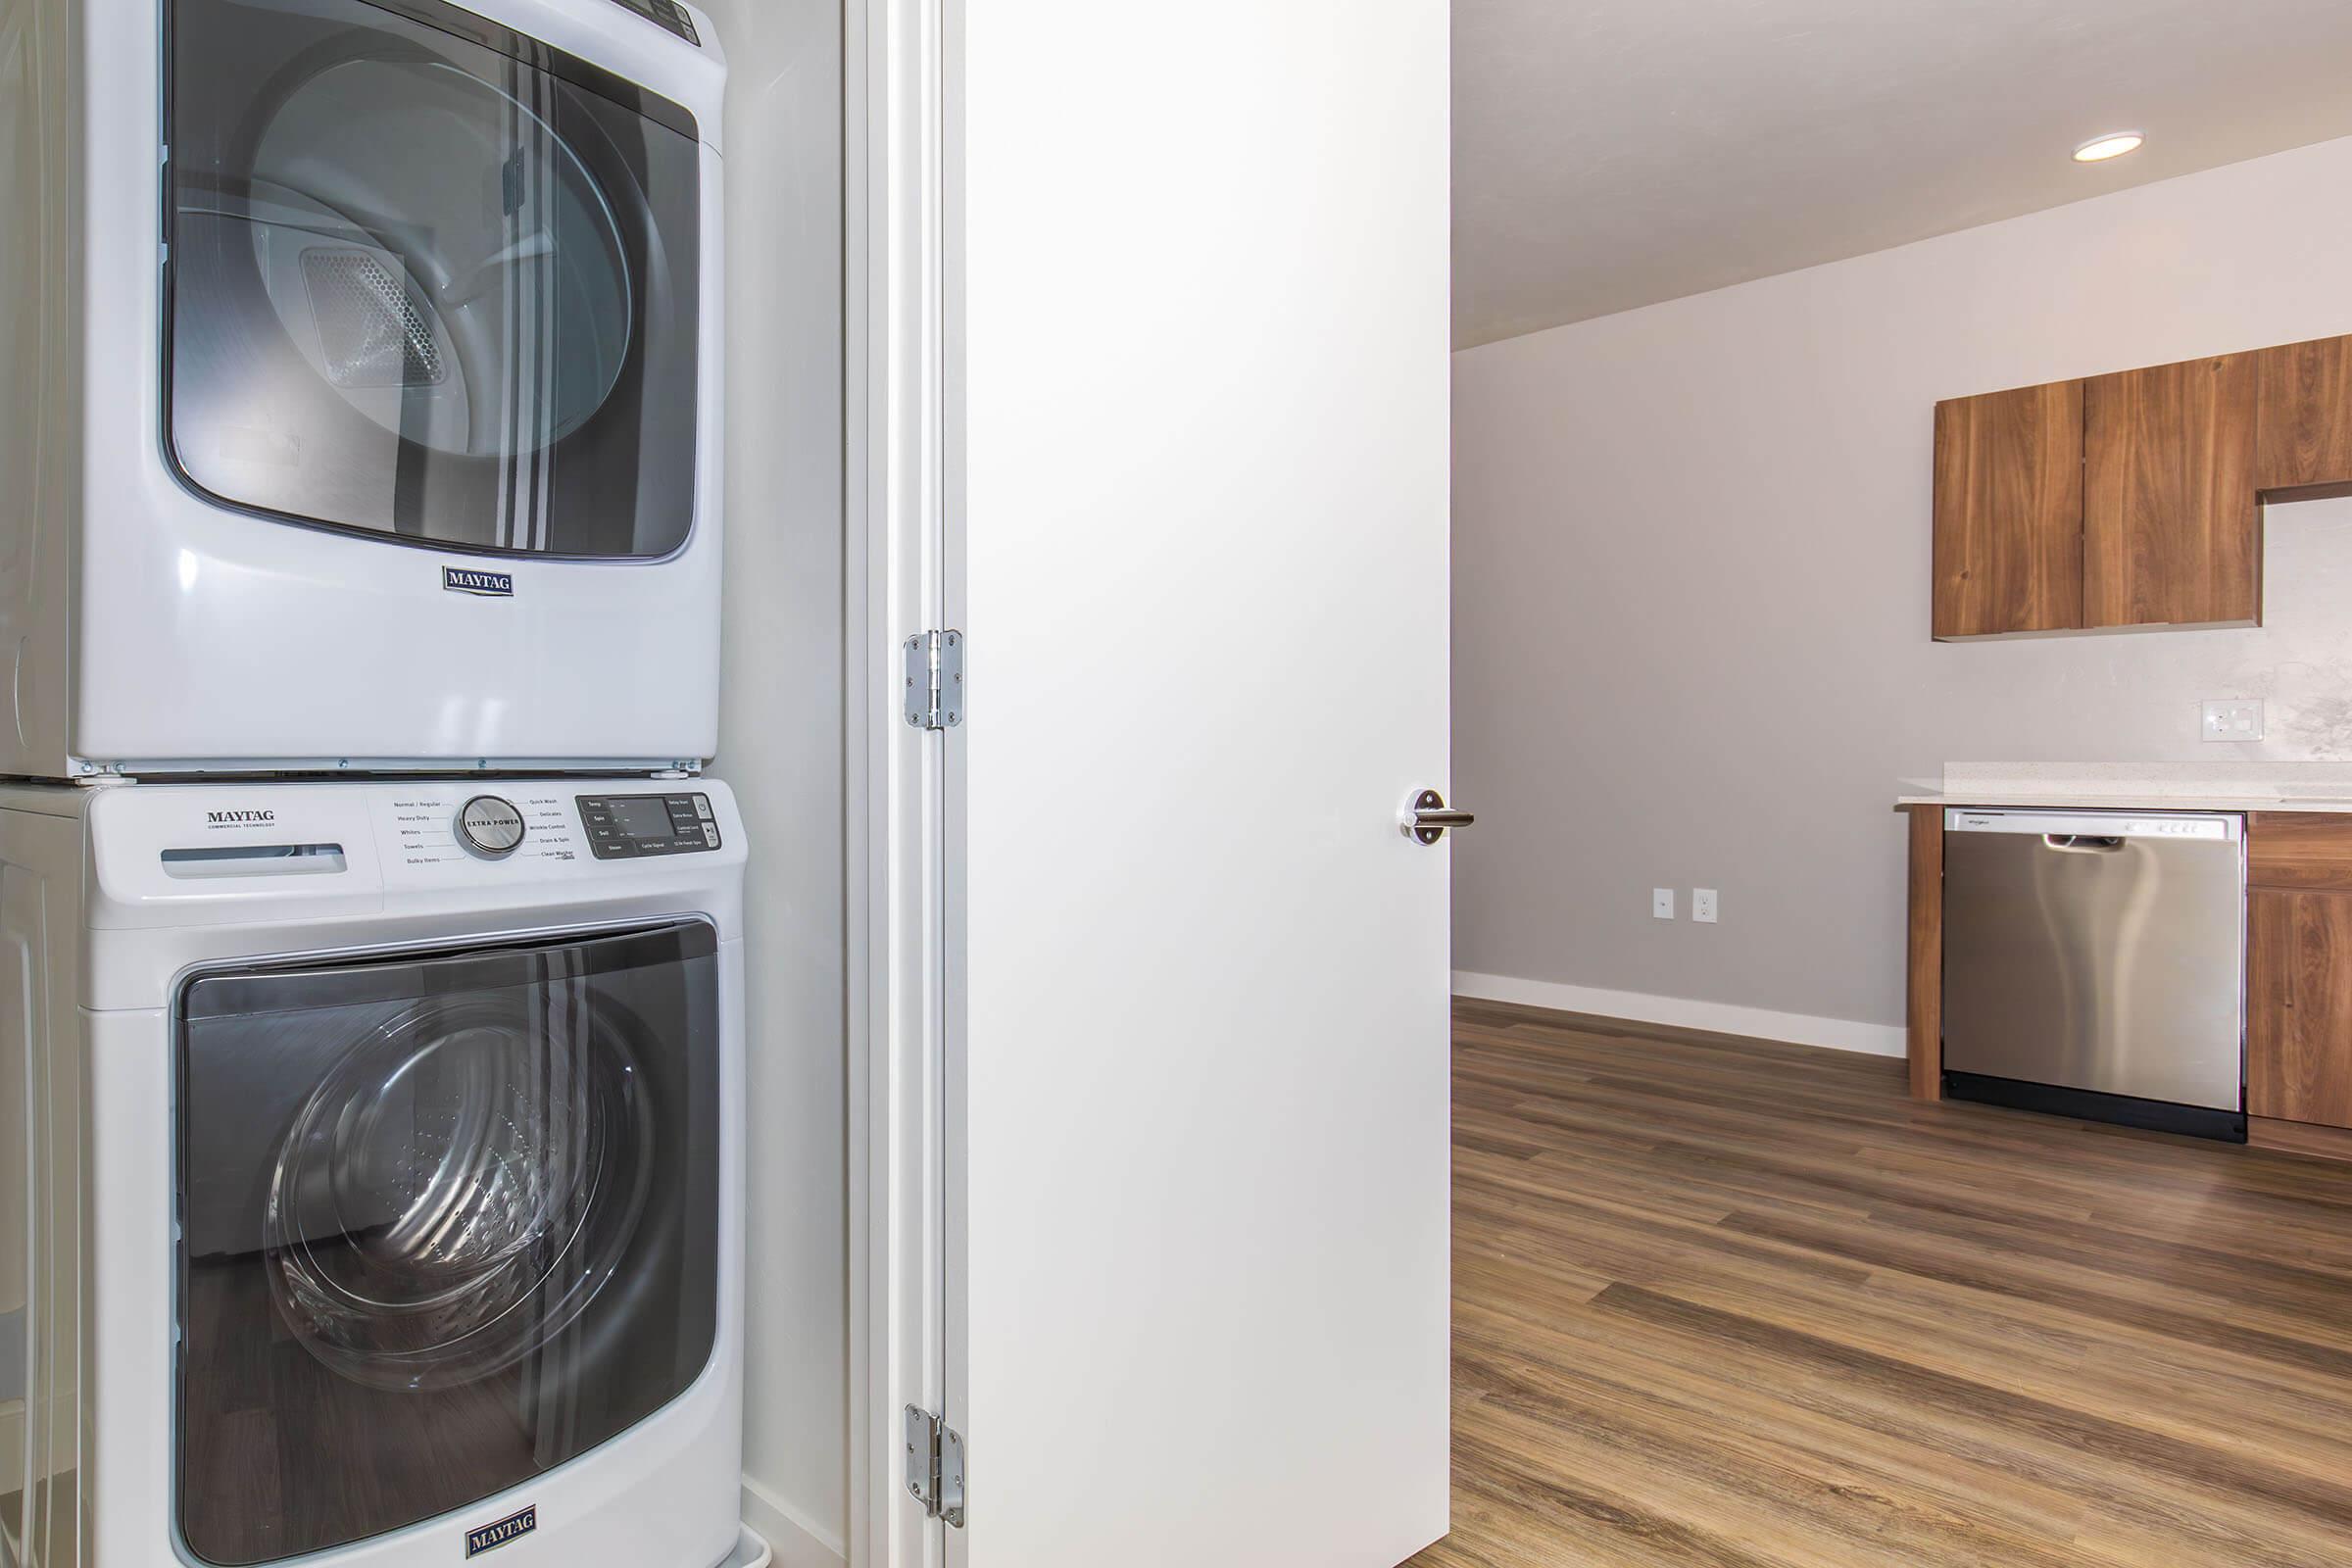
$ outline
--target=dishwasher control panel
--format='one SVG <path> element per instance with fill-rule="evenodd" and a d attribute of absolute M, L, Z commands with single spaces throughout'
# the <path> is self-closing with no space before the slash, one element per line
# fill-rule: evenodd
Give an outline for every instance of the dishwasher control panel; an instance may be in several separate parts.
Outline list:
<path fill-rule="evenodd" d="M 2032 809 L 2003 810 L 1949 808 L 1945 814 L 1945 831 L 2076 837 L 2184 839 L 2231 843 L 2240 837 L 2243 819 L 2234 814 L 2189 814 L 2109 813 Z"/>

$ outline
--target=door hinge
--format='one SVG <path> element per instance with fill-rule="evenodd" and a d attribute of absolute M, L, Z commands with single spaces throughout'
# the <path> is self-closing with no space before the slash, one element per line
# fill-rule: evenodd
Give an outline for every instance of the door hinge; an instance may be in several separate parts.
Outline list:
<path fill-rule="evenodd" d="M 964 1523 L 964 1475 L 963 1439 L 942 1420 L 911 1404 L 905 1410 L 906 1484 L 910 1495 L 923 1505 L 926 1516 L 940 1519 L 951 1528 L 961 1528 Z"/>
<path fill-rule="evenodd" d="M 906 638 L 903 646 L 905 657 L 905 712 L 907 725 L 928 730 L 944 730 L 960 724 L 964 710 L 963 638 L 959 630 L 932 630 Z"/>

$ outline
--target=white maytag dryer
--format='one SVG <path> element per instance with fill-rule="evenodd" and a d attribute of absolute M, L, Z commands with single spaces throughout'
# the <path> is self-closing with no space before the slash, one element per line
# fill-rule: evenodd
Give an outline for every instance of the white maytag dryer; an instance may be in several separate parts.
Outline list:
<path fill-rule="evenodd" d="M 714 751 L 720 556 L 720 117 L 725 66 L 706 17 L 669 0 L 0 0 L 0 187 L 13 193 L 0 246 L 0 772 L 34 777 L 308 769 L 668 767 Z"/>

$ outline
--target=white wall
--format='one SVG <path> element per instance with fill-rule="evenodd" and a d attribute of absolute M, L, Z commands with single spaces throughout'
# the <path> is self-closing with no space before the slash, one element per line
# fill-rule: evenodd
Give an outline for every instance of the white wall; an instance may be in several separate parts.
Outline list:
<path fill-rule="evenodd" d="M 840 1558 L 847 1517 L 847 1269 L 844 1000 L 842 353 L 841 332 L 841 8 L 838 0 L 710 0 L 732 68 L 725 132 L 729 225 L 728 521 L 721 744 L 714 770 L 736 789 L 751 839 L 747 955 L 751 1058 L 746 1516 L 792 1568 Z"/>
<path fill-rule="evenodd" d="M 1864 1048 L 1900 1049 L 1904 837 L 1888 806 L 1902 777 L 1935 777 L 1945 760 L 2352 759 L 2352 501 L 2271 508 L 2267 627 L 1939 646 L 1929 639 L 1932 406 L 1938 399 L 2352 330 L 2352 138 L 2188 176 L 1898 249 L 1466 351 L 1455 357 L 1455 795 L 1482 817 L 1456 849 L 1456 968 L 1469 974 L 1638 994 L 1796 1013 L 1783 1022 L 1717 1013 L 1711 1021 Z M 2196 735 L 2201 699 L 2266 698 L 2271 738 L 2259 747 L 2209 746 Z M 1721 889 L 1721 924 L 1688 921 L 1691 886 Z M 1681 888 L 1680 920 L 1650 918 L 1651 886 Z M 1467 981 L 1466 988 L 1575 1003 L 1579 994 Z"/>

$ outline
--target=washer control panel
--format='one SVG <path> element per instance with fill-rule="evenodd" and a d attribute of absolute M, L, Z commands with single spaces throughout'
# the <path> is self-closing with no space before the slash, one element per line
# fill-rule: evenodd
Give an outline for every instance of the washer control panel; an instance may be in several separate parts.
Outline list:
<path fill-rule="evenodd" d="M 486 859 L 503 859 L 519 848 L 525 836 L 524 818 L 514 803 L 494 795 L 477 795 L 468 800 L 459 811 L 455 825 L 458 841 L 472 854 Z"/>
<path fill-rule="evenodd" d="M 586 859 L 580 853 L 582 834 L 571 811 L 568 789 L 564 785 L 528 782 L 437 782 L 416 779 L 368 790 L 378 848 L 389 882 L 401 885 L 446 885 L 451 875 L 505 877 L 537 874 L 553 863 Z"/>
<path fill-rule="evenodd" d="M 628 858 L 714 851 L 721 847 L 720 832 L 708 795 L 699 793 L 663 793 L 578 797 L 576 803 L 592 854 L 599 859 Z"/>
<path fill-rule="evenodd" d="M 479 775 L 463 778 L 148 784 L 89 795 L 91 882 L 85 893 L 92 929 L 149 930 L 246 920 L 304 920 L 378 914 L 395 906 L 412 913 L 497 909 L 503 918 L 572 901 L 636 914 L 692 907 L 723 914 L 739 888 L 746 844 L 731 792 L 722 780 L 570 776 L 553 779 Z"/>

